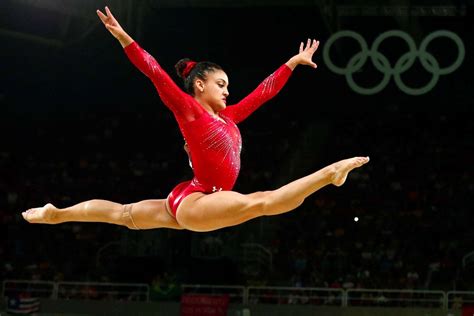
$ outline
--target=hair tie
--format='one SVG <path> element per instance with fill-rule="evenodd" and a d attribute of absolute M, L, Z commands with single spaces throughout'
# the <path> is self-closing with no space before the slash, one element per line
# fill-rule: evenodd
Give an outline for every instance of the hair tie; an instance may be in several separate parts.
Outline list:
<path fill-rule="evenodd" d="M 198 63 L 194 61 L 190 61 L 186 63 L 186 66 L 182 73 L 183 78 L 187 78 L 189 74 L 195 66 Z"/>

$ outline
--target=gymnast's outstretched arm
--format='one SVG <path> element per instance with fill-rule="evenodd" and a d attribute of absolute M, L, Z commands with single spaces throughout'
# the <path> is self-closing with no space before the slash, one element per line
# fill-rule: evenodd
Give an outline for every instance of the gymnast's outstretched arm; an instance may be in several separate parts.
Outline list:
<path fill-rule="evenodd" d="M 112 35 L 119 41 L 123 48 L 124 48 L 135 41 L 126 33 L 110 11 L 108 7 L 105 7 L 106 15 L 99 10 L 96 11 L 98 15 L 102 22 Z"/>
<path fill-rule="evenodd" d="M 294 69 L 299 65 L 307 65 L 317 69 L 317 65 L 311 60 L 319 45 L 319 41 L 308 39 L 306 45 L 302 41 L 300 45 L 299 53 L 290 58 L 286 63 L 282 65 L 262 82 L 258 86 L 258 87 L 242 100 L 236 104 L 228 107 L 222 112 L 230 118 L 236 123 L 241 122 L 262 105 L 269 100 L 278 94 L 288 80 Z"/>
<path fill-rule="evenodd" d="M 131 62 L 144 74 L 152 81 L 160 96 L 165 105 L 173 112 L 178 119 L 182 119 L 187 121 L 191 121 L 200 116 L 204 110 L 202 107 L 198 107 L 191 96 L 180 89 L 177 85 L 162 68 L 153 56 L 143 49 L 140 46 L 127 32 L 125 32 L 108 7 L 105 7 L 106 15 L 97 9 L 97 14 L 107 29 L 120 43 Z"/>

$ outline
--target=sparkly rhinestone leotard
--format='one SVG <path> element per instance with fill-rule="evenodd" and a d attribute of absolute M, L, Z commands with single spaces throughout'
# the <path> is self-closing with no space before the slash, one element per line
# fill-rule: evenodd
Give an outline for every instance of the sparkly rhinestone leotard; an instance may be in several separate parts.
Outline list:
<path fill-rule="evenodd" d="M 241 136 L 237 124 L 246 118 L 261 105 L 276 95 L 286 83 L 292 72 L 290 68 L 284 64 L 268 77 L 251 93 L 237 104 L 228 106 L 218 114 L 222 121 L 212 116 L 190 95 L 181 90 L 153 57 L 140 47 L 138 43 L 134 42 L 124 48 L 125 52 L 132 63 L 153 82 L 163 103 L 173 112 L 183 136 L 188 145 L 190 160 L 194 174 L 193 179 L 178 184 L 171 192 L 168 197 L 168 205 L 174 217 L 179 205 L 185 197 L 194 192 L 210 193 L 223 190 L 231 190 L 236 182 L 240 169 Z"/>

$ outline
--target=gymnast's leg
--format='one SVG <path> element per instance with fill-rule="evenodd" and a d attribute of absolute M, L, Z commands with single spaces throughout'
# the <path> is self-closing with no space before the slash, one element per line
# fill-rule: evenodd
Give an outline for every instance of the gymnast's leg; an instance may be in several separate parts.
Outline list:
<path fill-rule="evenodd" d="M 318 190 L 330 184 L 341 186 L 345 181 L 349 172 L 354 169 L 360 167 L 369 161 L 368 157 L 355 157 L 334 163 L 312 174 L 289 183 L 275 190 L 246 194 L 242 194 L 232 191 L 223 191 L 210 194 L 192 193 L 183 200 L 177 210 L 177 222 L 186 229 L 197 231 L 210 231 L 240 224 L 256 217 L 282 214 L 293 210 L 303 203 L 304 199 Z"/>
<path fill-rule="evenodd" d="M 174 217 L 171 216 L 167 210 L 166 200 L 162 199 L 150 200 L 146 200 L 135 203 L 125 205 L 105 200 L 96 199 L 79 203 L 70 207 L 60 209 L 51 204 L 47 204 L 42 207 L 29 209 L 28 211 L 22 213 L 23 218 L 30 223 L 57 224 L 67 222 L 100 222 L 126 226 L 131 229 L 146 229 L 163 228 L 182 229 Z"/>

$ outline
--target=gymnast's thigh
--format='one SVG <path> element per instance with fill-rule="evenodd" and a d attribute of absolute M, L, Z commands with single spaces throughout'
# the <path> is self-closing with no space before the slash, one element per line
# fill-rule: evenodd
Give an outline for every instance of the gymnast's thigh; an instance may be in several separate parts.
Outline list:
<path fill-rule="evenodd" d="M 187 229 L 203 231 L 216 229 L 239 224 L 248 220 L 262 215 L 267 195 L 267 192 L 257 192 L 249 194 L 243 194 L 233 191 L 222 191 L 208 194 L 198 192 L 193 193 L 184 198 L 177 210 L 176 217 L 179 224 Z"/>

